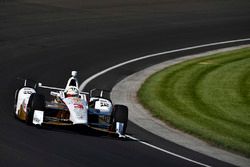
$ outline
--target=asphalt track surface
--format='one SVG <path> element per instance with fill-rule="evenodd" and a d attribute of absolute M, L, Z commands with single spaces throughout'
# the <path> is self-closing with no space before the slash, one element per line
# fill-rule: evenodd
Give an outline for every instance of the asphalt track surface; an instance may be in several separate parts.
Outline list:
<path fill-rule="evenodd" d="M 195 164 L 148 147 L 132 140 L 121 140 L 115 139 L 103 133 L 98 133 L 94 131 L 53 127 L 41 129 L 27 125 L 15 119 L 12 114 L 14 94 L 15 89 L 21 86 L 22 82 L 15 80 L 19 76 L 43 82 L 45 84 L 53 86 L 64 87 L 71 70 L 77 70 L 79 74 L 79 80 L 83 81 L 90 76 L 106 68 L 131 59 L 154 53 L 191 46 L 228 40 L 246 38 L 250 37 L 250 1 L 219 0 L 202 1 L 194 0 L 187 1 L 175 0 L 160 0 L 156 1 L 138 0 L 108 0 L 104 1 L 92 0 L 79 0 L 0 0 L 0 94 L 0 166 L 124 166 L 200 166 Z M 246 43 L 246 42 L 216 46 L 169 54 L 129 64 L 99 77 L 87 85 L 86 90 L 95 87 L 111 90 L 115 83 L 127 76 L 142 69 L 165 60 L 222 47 L 237 45 Z M 128 134 L 159 147 L 211 166 L 229 166 L 231 165 L 184 148 L 153 135 L 129 122 L 128 129 Z"/>

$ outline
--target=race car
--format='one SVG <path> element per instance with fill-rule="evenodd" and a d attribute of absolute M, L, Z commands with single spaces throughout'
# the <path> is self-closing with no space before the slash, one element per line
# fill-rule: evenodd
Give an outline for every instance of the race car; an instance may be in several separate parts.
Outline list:
<path fill-rule="evenodd" d="M 69 78 L 65 89 L 54 87 L 46 86 L 41 83 L 35 84 L 34 87 L 27 86 L 27 80 L 24 80 L 24 86 L 21 88 L 16 90 L 15 95 L 14 112 L 14 116 L 30 125 L 35 125 L 42 126 L 46 124 L 57 125 L 84 125 L 88 127 L 109 132 L 114 133 L 119 135 L 119 137 L 124 137 L 126 131 L 128 119 L 128 108 L 123 105 L 113 105 L 111 100 L 103 95 L 108 92 L 103 90 L 94 89 L 89 92 L 80 92 L 78 85 L 77 74 L 76 70 L 71 72 L 71 77 Z M 49 89 L 50 93 L 51 100 L 46 100 L 45 96 L 37 91 L 39 89 Z"/>

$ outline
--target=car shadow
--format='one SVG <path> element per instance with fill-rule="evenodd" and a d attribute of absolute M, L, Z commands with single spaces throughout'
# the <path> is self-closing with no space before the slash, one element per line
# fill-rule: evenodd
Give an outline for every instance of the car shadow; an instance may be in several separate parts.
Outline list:
<path fill-rule="evenodd" d="M 41 126 L 39 125 L 35 125 L 36 128 L 41 130 L 52 131 L 60 132 L 70 134 L 74 134 L 88 136 L 102 138 L 113 140 L 130 141 L 135 141 L 127 137 L 123 138 L 119 138 L 119 135 L 111 132 L 107 132 L 95 129 L 92 128 L 84 125 L 75 125 L 71 126 L 53 125 L 45 125 Z"/>

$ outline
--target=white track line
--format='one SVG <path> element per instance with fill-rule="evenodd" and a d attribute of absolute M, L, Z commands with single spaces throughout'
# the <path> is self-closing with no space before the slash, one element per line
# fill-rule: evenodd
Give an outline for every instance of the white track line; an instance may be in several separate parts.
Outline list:
<path fill-rule="evenodd" d="M 197 161 L 192 160 L 183 156 L 181 156 L 172 152 L 166 150 L 156 146 L 140 140 L 136 138 L 129 135 L 124 135 L 127 137 L 140 143 L 155 149 L 163 152 L 170 155 L 177 157 L 181 159 L 183 159 L 190 162 L 206 167 L 212 167 L 206 164 L 201 163 Z"/>
<path fill-rule="evenodd" d="M 81 84 L 79 89 L 82 91 L 89 82 L 98 77 L 106 73 L 107 72 L 120 67 L 127 64 L 141 60 L 158 56 L 166 54 L 174 53 L 184 51 L 190 50 L 207 47 L 212 46 L 227 44 L 232 43 L 242 42 L 246 41 L 250 41 L 250 38 L 246 38 L 244 39 L 240 39 L 227 41 L 211 43 L 207 44 L 200 45 L 189 47 L 173 50 L 148 55 L 130 60 L 116 65 L 108 68 L 95 74 L 88 78 Z M 129 138 L 139 142 L 140 143 L 148 146 L 155 149 L 171 155 L 194 163 L 202 166 L 209 167 L 211 166 L 192 160 L 177 154 L 171 152 L 158 147 L 145 142 L 128 135 L 125 135 Z"/>
<path fill-rule="evenodd" d="M 200 45 L 189 47 L 173 50 L 162 52 L 154 54 L 152 54 L 137 58 L 133 59 L 127 61 L 116 65 L 108 68 L 95 74 L 88 78 L 81 84 L 79 89 L 82 91 L 89 82 L 98 77 L 102 75 L 107 72 L 125 65 L 131 63 L 141 60 L 158 56 L 166 54 L 174 53 L 184 51 L 190 50 L 207 47 L 212 46 L 220 45 L 225 44 L 234 43 L 239 42 L 250 41 L 250 38 L 246 38 L 244 39 L 240 39 L 227 41 L 211 43 L 207 44 Z"/>

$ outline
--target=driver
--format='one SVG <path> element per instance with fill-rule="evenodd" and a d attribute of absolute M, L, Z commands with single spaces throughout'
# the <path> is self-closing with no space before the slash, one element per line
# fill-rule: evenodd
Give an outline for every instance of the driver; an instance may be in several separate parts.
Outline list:
<path fill-rule="evenodd" d="M 79 97 L 79 91 L 77 87 L 71 86 L 66 90 L 65 94 L 67 98 L 68 97 Z"/>

